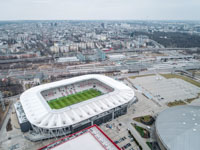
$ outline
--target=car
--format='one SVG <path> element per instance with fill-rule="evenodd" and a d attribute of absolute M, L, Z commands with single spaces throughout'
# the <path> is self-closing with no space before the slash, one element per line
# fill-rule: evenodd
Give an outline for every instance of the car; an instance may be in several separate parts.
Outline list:
<path fill-rule="evenodd" d="M 124 140 L 121 138 L 120 138 L 118 142 L 120 143 L 120 142 Z"/>
<path fill-rule="evenodd" d="M 132 138 L 130 138 L 130 142 L 133 142 L 135 140 Z"/>
<path fill-rule="evenodd" d="M 151 129 L 151 127 L 149 126 L 147 126 L 147 129 Z"/>
<path fill-rule="evenodd" d="M 126 145 L 124 145 L 123 148 L 126 149 Z"/>
<path fill-rule="evenodd" d="M 118 144 L 120 142 L 118 141 L 114 141 L 115 144 Z"/>
<path fill-rule="evenodd" d="M 124 146 L 125 149 L 131 146 L 131 144 L 129 143 Z"/>

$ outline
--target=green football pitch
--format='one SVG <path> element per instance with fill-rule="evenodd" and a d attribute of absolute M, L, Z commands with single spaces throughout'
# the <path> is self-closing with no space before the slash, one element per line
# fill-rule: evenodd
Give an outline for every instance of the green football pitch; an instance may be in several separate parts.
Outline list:
<path fill-rule="evenodd" d="M 51 100 L 47 102 L 51 108 L 52 109 L 60 109 L 77 103 L 88 100 L 95 97 L 102 95 L 103 94 L 99 91 L 95 89 L 87 89 L 89 90 L 85 90 L 77 93 L 62 97 L 52 100 Z"/>

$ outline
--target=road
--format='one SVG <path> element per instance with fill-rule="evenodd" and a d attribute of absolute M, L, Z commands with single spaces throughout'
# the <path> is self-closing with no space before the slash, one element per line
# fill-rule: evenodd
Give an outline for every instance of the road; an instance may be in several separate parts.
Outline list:
<path fill-rule="evenodd" d="M 133 122 L 130 118 L 124 117 L 123 122 L 125 126 L 126 124 L 127 130 L 128 128 L 137 140 L 143 149 L 144 150 L 151 150 L 146 143 L 146 140 L 142 138 L 139 134 L 131 124 Z M 143 124 L 142 127 L 146 128 L 145 124 L 144 126 Z"/>
<path fill-rule="evenodd" d="M 170 51 L 185 50 L 189 50 L 187 51 L 192 50 L 196 50 L 196 48 L 132 48 L 134 49 L 129 49 L 117 50 L 105 52 L 107 53 L 105 54 L 116 53 L 130 52 L 134 52 L 149 51 L 147 52 L 152 51 L 156 51 L 154 52 L 159 51 Z"/>
<path fill-rule="evenodd" d="M 0 143 L 5 140 L 8 140 L 4 138 L 7 137 L 6 126 L 10 117 L 10 116 L 12 112 L 13 107 L 13 103 L 18 99 L 20 95 L 15 95 L 17 96 L 9 97 L 9 99 L 11 102 L 11 104 L 5 119 L 2 126 L 0 130 Z"/>
<path fill-rule="evenodd" d="M 145 141 L 133 127 L 129 122 L 128 127 L 129 129 L 134 136 L 137 140 L 138 142 L 144 150 L 151 150 L 147 145 Z"/>

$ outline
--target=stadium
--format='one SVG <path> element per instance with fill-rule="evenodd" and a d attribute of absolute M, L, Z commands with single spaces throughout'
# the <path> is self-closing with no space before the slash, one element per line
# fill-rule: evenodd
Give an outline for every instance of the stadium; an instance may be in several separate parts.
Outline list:
<path fill-rule="evenodd" d="M 156 135 L 158 143 L 161 149 L 162 150 L 196 150 L 200 148 L 200 106 L 195 106 L 190 105 L 186 106 L 178 106 L 170 108 L 167 109 L 160 113 L 156 120 Z"/>
<path fill-rule="evenodd" d="M 74 133 L 95 124 L 98 125 L 112 120 L 122 115 L 126 114 L 128 107 L 133 104 L 135 100 L 134 91 L 129 87 L 122 83 L 111 78 L 107 77 L 103 75 L 85 75 L 59 81 L 41 85 L 32 88 L 26 91 L 22 94 L 20 98 L 20 102 L 15 104 L 16 113 L 18 117 L 18 119 L 22 132 L 30 132 L 29 139 L 35 141 L 42 139 Z"/>

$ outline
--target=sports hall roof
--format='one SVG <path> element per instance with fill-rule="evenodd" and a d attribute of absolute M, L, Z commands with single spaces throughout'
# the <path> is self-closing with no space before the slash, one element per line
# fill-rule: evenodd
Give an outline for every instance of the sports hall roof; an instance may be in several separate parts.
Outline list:
<path fill-rule="evenodd" d="M 161 112 L 157 118 L 156 123 L 156 131 L 161 141 L 166 148 L 168 150 L 196 150 L 200 148 L 200 106 L 196 106 L 188 105 L 186 106 L 178 106 L 166 109 L 165 111 Z"/>

